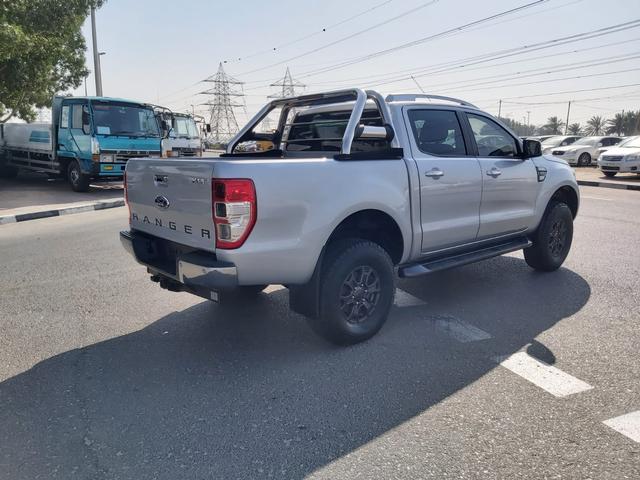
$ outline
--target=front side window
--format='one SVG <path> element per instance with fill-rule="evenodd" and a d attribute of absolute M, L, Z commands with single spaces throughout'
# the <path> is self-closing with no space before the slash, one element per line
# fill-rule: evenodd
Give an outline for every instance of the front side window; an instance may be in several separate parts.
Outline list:
<path fill-rule="evenodd" d="M 61 128 L 68 128 L 69 126 L 69 107 L 70 106 L 66 105 L 62 107 L 60 124 Z"/>
<path fill-rule="evenodd" d="M 455 112 L 448 110 L 439 110 L 425 109 L 423 110 L 413 109 L 408 112 L 410 123 L 416 143 L 420 151 L 433 155 L 444 156 L 463 156 L 467 153 L 464 143 L 461 127 Z"/>
<path fill-rule="evenodd" d="M 518 152 L 515 139 L 503 128 L 495 122 L 485 117 L 469 113 L 467 113 L 468 118 L 473 132 L 478 149 L 478 155 L 482 157 L 513 157 L 517 156 Z"/>

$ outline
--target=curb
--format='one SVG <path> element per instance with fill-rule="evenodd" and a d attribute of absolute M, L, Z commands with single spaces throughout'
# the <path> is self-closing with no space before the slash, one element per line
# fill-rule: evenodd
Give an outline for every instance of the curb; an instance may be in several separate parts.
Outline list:
<path fill-rule="evenodd" d="M 640 184 L 638 185 L 618 184 L 614 183 L 593 181 L 585 180 L 577 180 L 578 185 L 597 187 L 617 189 L 627 190 L 631 190 L 640 191 Z"/>
<path fill-rule="evenodd" d="M 60 216 L 91 211 L 100 210 L 111 208 L 121 207 L 125 205 L 124 199 L 100 201 L 91 204 L 78 206 L 66 207 L 58 209 L 41 211 L 21 214 L 0 216 L 0 225 L 20 222 L 51 217 Z"/>

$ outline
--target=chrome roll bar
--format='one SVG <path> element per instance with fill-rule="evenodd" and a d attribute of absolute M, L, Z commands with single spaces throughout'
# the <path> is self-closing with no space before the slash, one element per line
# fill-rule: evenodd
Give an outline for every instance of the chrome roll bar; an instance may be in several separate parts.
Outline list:
<path fill-rule="evenodd" d="M 391 116 L 387 105 L 384 99 L 379 93 L 370 90 L 366 92 L 360 89 L 354 88 L 299 96 L 272 100 L 260 109 L 242 129 L 229 141 L 226 152 L 231 154 L 237 145 L 246 134 L 251 131 L 274 109 L 282 107 L 283 113 L 294 107 L 319 105 L 354 101 L 354 105 L 343 135 L 340 153 L 344 155 L 350 154 L 355 135 L 368 99 L 374 100 L 381 114 L 384 123 L 392 126 Z M 283 128 L 286 119 L 281 115 L 279 129 Z M 397 148 L 398 140 L 394 137 L 390 145 Z"/>

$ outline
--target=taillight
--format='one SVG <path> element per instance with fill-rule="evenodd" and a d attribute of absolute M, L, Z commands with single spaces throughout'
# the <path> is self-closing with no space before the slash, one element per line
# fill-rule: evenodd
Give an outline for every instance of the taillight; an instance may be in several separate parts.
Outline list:
<path fill-rule="evenodd" d="M 128 194 L 127 175 L 126 171 L 125 169 L 123 181 L 124 189 L 124 200 L 129 212 L 129 223 L 131 226 L 131 209 L 128 200 Z"/>
<path fill-rule="evenodd" d="M 213 216 L 216 232 L 216 248 L 227 249 L 232 249 L 240 247 L 249 235 L 256 221 L 257 213 L 257 205 L 255 188 L 251 179 L 215 179 L 212 183 L 212 200 Z"/>

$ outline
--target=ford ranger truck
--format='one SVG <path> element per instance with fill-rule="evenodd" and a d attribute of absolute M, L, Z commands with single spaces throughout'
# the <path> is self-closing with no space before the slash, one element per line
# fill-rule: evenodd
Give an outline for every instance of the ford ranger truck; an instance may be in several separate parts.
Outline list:
<path fill-rule="evenodd" d="M 377 92 L 350 89 L 272 100 L 232 139 L 222 157 L 194 159 L 132 159 L 127 165 L 125 179 L 130 228 L 120 234 L 123 245 L 163 289 L 189 292 L 214 301 L 254 295 L 272 283 L 288 287 L 290 307 L 309 318 L 312 328 L 331 342 L 348 345 L 369 339 L 383 326 L 394 300 L 396 277 L 417 277 L 524 249 L 525 262 L 538 271 L 558 270 L 569 253 L 579 201 L 578 187 L 572 169 L 562 160 L 542 155 L 539 141 L 523 140 L 496 119 L 461 99 L 422 94 L 380 96 Z M 270 141 L 274 148 L 262 152 L 236 153 L 243 142 Z M 277 128 L 262 128 L 268 115 L 277 117 Z"/>

